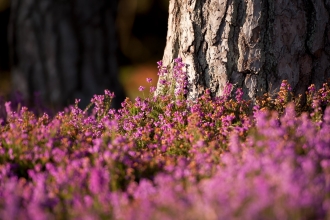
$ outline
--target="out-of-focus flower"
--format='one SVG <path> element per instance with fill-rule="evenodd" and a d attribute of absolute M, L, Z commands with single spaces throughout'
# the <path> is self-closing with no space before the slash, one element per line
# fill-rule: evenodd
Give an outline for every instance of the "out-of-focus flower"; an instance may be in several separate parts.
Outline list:
<path fill-rule="evenodd" d="M 146 80 L 149 84 L 150 83 L 152 82 L 152 78 L 146 78 Z"/>

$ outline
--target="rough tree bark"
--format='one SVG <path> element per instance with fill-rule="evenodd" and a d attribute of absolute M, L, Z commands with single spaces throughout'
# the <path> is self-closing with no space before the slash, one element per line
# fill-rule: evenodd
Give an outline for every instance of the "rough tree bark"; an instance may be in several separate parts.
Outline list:
<path fill-rule="evenodd" d="M 117 5 L 116 1 L 101 0 L 97 1 L 87 0 L 50 0 L 46 1 L 32 0 L 11 0 L 11 7 L 10 32 L 9 38 L 11 50 L 12 72 L 12 78 L 13 88 L 21 92 L 28 99 L 32 99 L 34 92 L 39 92 L 42 100 L 53 105 L 60 106 L 72 104 L 75 98 L 82 98 L 82 105 L 86 105 L 94 94 L 102 94 L 105 88 L 114 91 L 117 97 L 115 104 L 118 107 L 124 98 L 124 94 L 122 88 L 118 82 L 116 55 L 115 22 L 114 22 Z"/>
<path fill-rule="evenodd" d="M 181 57 L 184 63 L 188 64 L 186 70 L 188 74 L 188 97 L 193 99 L 202 94 L 205 89 L 209 88 L 213 96 L 220 96 L 227 82 L 231 82 L 242 88 L 248 99 L 267 92 L 276 92 L 283 80 L 287 79 L 296 94 L 302 94 L 312 82 L 319 88 L 330 76 L 330 24 L 329 20 L 330 0 L 170 0 L 167 41 L 163 59 L 164 65 L 169 66 L 173 63 L 173 58 Z"/>

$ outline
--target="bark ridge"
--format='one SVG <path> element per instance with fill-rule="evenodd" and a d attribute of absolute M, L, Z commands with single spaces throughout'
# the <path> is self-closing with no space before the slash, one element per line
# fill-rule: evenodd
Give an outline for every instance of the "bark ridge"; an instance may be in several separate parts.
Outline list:
<path fill-rule="evenodd" d="M 274 93 L 284 79 L 288 80 L 296 94 L 302 94 L 312 82 L 319 88 L 330 76 L 330 34 L 329 23 L 330 1 L 326 0 L 184 0 L 170 0 L 167 41 L 163 59 L 164 65 L 171 66 L 175 57 L 180 56 L 187 65 L 186 70 L 188 75 L 189 85 L 188 97 L 193 100 L 200 95 L 208 88 L 213 96 L 220 96 L 223 92 L 225 84 L 229 82 L 243 88 L 246 98 L 253 98 L 266 92 Z"/>

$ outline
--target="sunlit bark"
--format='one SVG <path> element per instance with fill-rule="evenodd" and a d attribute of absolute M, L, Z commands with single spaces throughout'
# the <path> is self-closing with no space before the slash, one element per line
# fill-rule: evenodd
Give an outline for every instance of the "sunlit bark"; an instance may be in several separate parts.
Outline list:
<path fill-rule="evenodd" d="M 284 78 L 292 85 L 296 94 L 303 93 L 309 84 L 315 83 L 318 88 L 330 77 L 330 36 L 329 21 L 330 1 L 322 0 L 188 0 L 170 0 L 168 26 L 167 43 L 163 59 L 164 65 L 169 66 L 173 63 L 173 59 L 179 56 L 188 64 L 187 71 L 189 78 L 189 98 L 196 98 L 208 87 L 213 96 L 220 96 L 227 82 L 231 82 L 244 89 L 246 96 L 253 98 L 266 92 L 276 92 Z"/>

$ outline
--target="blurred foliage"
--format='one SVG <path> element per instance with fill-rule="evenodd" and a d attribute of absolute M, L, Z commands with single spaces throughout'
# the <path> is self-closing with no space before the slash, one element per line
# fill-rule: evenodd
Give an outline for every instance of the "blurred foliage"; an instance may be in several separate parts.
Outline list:
<path fill-rule="evenodd" d="M 120 71 L 120 81 L 124 86 L 124 88 L 128 97 L 133 100 L 138 96 L 142 96 L 141 95 L 138 90 L 139 86 L 143 86 L 147 89 L 143 92 L 145 96 L 149 96 L 150 83 L 147 83 L 146 78 L 151 78 L 152 80 L 151 86 L 156 86 L 158 79 L 158 75 L 156 74 L 158 70 L 155 62 L 155 64 L 148 64 L 133 66 L 126 66 L 121 68 Z"/>
<path fill-rule="evenodd" d="M 0 12 L 5 10 L 9 7 L 10 3 L 10 1 L 8 0 L 0 0 Z"/>
<path fill-rule="evenodd" d="M 119 61 L 121 65 L 139 64 L 147 62 L 152 62 L 153 63 L 161 59 L 164 51 L 166 40 L 168 9 L 168 0 L 154 1 L 156 0 L 121 0 L 118 6 L 117 27 L 118 31 L 120 52 Z"/>
<path fill-rule="evenodd" d="M 124 86 L 127 96 L 133 99 L 138 95 L 138 88 L 140 85 L 148 87 L 145 81 L 146 78 L 152 78 L 155 85 L 158 79 L 156 62 L 162 59 L 166 41 L 167 26 L 168 10 L 169 0 L 120 0 L 118 7 L 117 25 L 119 40 L 119 49 L 120 79 Z M 148 88 L 145 93 L 148 94 Z"/>

